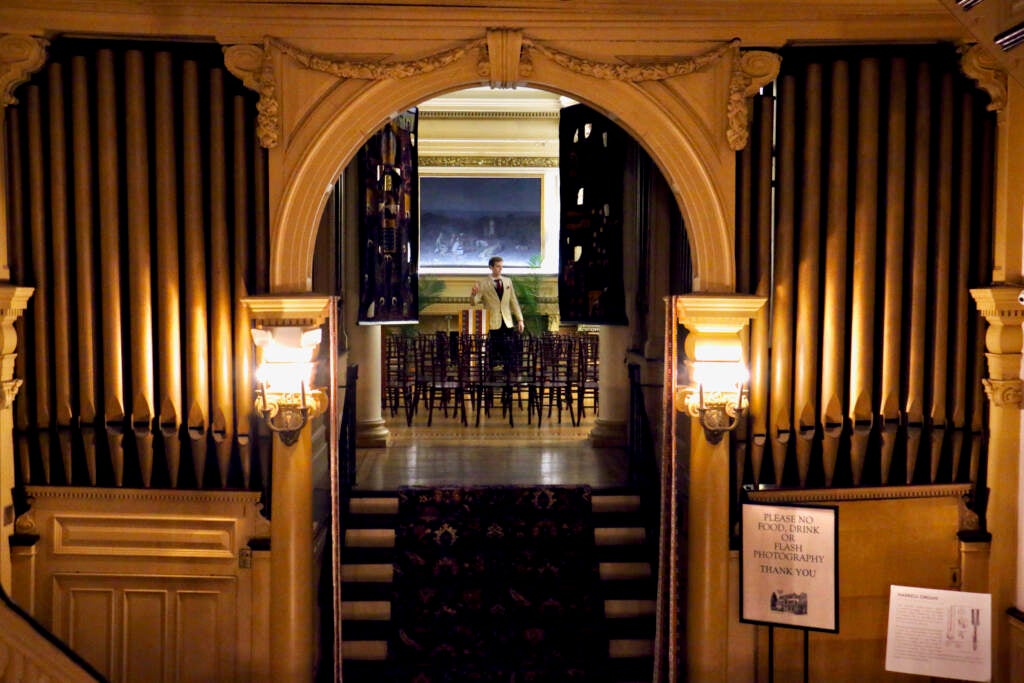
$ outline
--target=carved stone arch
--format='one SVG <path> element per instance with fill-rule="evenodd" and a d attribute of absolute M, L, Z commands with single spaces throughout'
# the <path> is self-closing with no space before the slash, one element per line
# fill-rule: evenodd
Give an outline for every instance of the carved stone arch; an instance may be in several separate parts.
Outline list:
<path fill-rule="evenodd" d="M 689 235 L 695 276 L 695 290 L 711 292 L 731 292 L 734 288 L 732 168 L 722 163 L 733 156 L 723 133 L 717 140 L 688 104 L 668 94 L 667 90 L 619 80 L 598 79 L 572 70 L 536 53 L 531 72 L 522 84 L 572 96 L 603 111 L 623 127 L 648 151 L 676 196 Z M 467 58 L 439 69 L 402 78 L 390 78 L 370 82 L 354 94 L 349 88 L 338 88 L 305 116 L 301 128 L 290 135 L 287 148 L 272 151 L 283 155 L 284 187 L 271 218 L 271 288 L 279 292 L 306 291 L 310 288 L 314 245 L 319 221 L 329 188 L 368 137 L 385 121 L 388 112 L 399 111 L 442 93 L 482 84 L 475 61 Z M 730 78 L 726 67 L 723 78 Z"/>

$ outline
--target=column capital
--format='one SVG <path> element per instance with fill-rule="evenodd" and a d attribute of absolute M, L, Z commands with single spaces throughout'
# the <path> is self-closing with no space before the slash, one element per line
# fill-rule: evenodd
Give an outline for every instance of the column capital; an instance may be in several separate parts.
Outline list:
<path fill-rule="evenodd" d="M 321 325 L 328 317 L 331 297 L 323 295 L 299 294 L 273 294 L 256 296 L 244 297 L 240 301 L 249 308 L 251 319 L 260 325 L 284 327 L 312 327 Z"/>
<path fill-rule="evenodd" d="M 1024 306 L 1021 302 L 1022 285 L 995 285 L 987 288 L 978 288 L 970 290 L 979 311 L 986 319 L 989 325 L 986 335 L 986 349 L 990 358 L 990 370 L 994 371 L 992 356 L 1020 356 L 1024 339 L 1022 332 L 1022 323 L 1024 323 Z M 1011 377 L 1019 377 L 1019 357 L 1015 363 L 1017 370 Z M 1004 378 L 1003 374 L 992 374 L 996 378 Z"/>
<path fill-rule="evenodd" d="M 677 322 L 687 327 L 692 332 L 710 334 L 735 334 L 741 331 L 766 303 L 767 298 L 762 296 L 733 294 L 687 294 L 674 297 Z"/>

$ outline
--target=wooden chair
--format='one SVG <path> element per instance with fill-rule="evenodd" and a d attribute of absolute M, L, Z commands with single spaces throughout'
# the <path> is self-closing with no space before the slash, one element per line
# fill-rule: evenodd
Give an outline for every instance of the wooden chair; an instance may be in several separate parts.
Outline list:
<path fill-rule="evenodd" d="M 588 396 L 595 415 L 599 414 L 599 345 L 598 336 L 594 334 L 582 334 L 575 337 L 575 344 L 576 348 L 574 382 L 577 402 L 576 419 L 577 426 L 586 414 L 586 403 Z"/>

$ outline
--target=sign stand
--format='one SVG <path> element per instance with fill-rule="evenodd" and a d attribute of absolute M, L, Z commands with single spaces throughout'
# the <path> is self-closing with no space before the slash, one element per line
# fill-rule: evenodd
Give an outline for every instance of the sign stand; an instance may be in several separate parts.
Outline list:
<path fill-rule="evenodd" d="M 803 683 L 809 683 L 809 630 L 803 628 Z M 774 683 L 774 625 L 769 625 L 768 629 L 769 645 L 768 643 L 769 655 L 769 683 Z"/>

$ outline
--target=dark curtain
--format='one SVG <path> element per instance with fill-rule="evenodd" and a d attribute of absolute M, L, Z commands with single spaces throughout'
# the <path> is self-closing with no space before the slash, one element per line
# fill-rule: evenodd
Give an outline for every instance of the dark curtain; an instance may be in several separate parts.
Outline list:
<path fill-rule="evenodd" d="M 565 323 L 627 325 L 623 276 L 623 205 L 627 134 L 607 118 L 584 105 L 575 105 L 561 110 L 559 126 L 560 175 L 559 303 L 561 320 Z"/>
<path fill-rule="evenodd" d="M 736 486 L 827 487 L 978 482 L 984 471 L 983 397 L 984 327 L 969 296 L 969 288 L 987 283 L 991 267 L 990 244 L 995 115 L 985 109 L 989 98 L 961 73 L 952 45 L 786 50 L 776 89 L 756 98 L 750 145 L 739 157 L 737 224 L 737 284 L 740 291 L 770 296 L 770 306 L 751 326 L 752 393 L 749 432 L 740 432 L 736 450 Z"/>
<path fill-rule="evenodd" d="M 375 324 L 414 322 L 418 321 L 418 255 L 419 251 L 418 172 L 416 142 L 418 115 L 417 110 L 411 110 L 394 117 L 364 145 L 359 154 L 360 185 L 364 193 L 360 230 L 360 299 L 358 317 L 360 323 Z"/>

